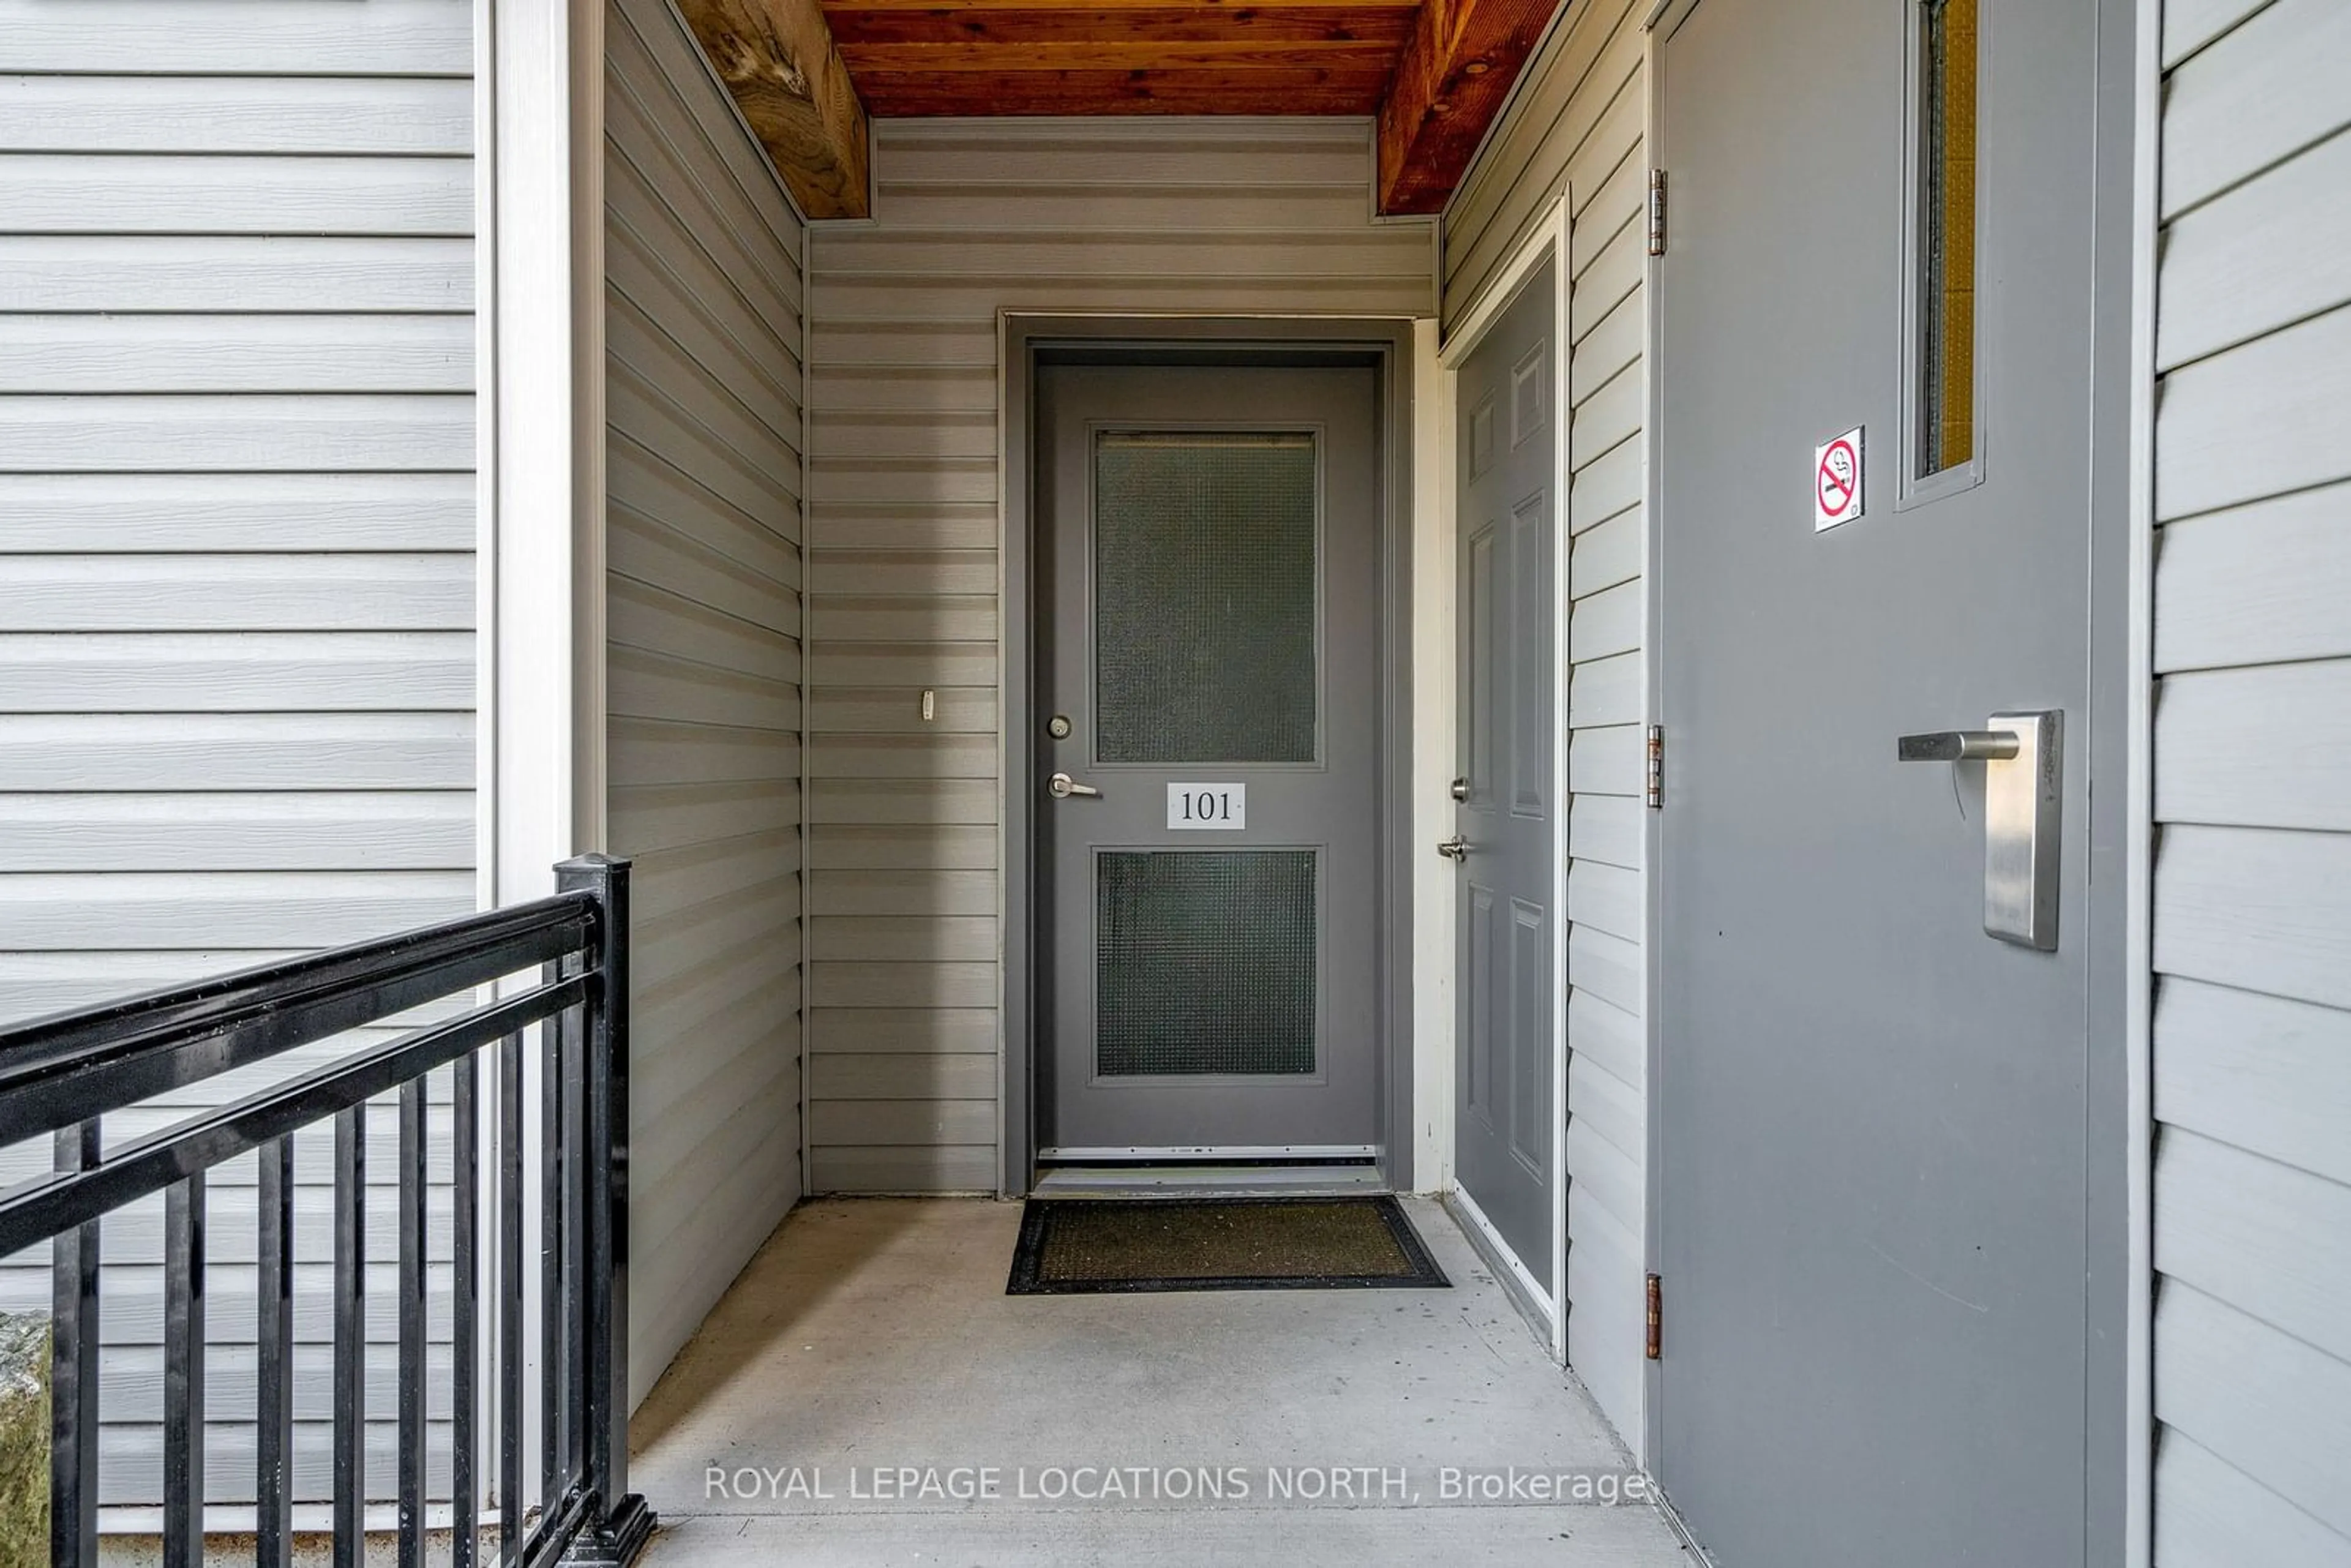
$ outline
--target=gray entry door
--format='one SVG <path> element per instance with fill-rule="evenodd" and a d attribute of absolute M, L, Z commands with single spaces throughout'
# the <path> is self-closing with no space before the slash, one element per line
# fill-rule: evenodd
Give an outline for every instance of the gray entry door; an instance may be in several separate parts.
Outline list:
<path fill-rule="evenodd" d="M 1374 1142 L 1378 1038 L 1376 837 L 1380 567 L 1374 374 L 1368 369 L 1054 366 L 1040 371 L 1036 752 L 1041 1144 L 1047 1157 L 1254 1151 L 1368 1152 Z"/>
<path fill-rule="evenodd" d="M 1546 262 L 1529 278 L 1457 372 L 1458 691 L 1457 849 L 1461 878 L 1456 1062 L 1456 1172 L 1458 1185 L 1547 1297 L 1553 1290 L 1555 1138 L 1555 847 L 1558 715 L 1555 710 L 1555 412 L 1552 407 L 1556 262 Z"/>
<path fill-rule="evenodd" d="M 1668 247 L 1656 272 L 1659 338 L 1658 705 L 1666 739 L 1657 915 L 1657 1226 L 1663 1305 L 1656 1473 L 1688 1526 L 1725 1567 L 2080 1563 L 2085 1531 L 2086 804 L 2095 5 L 1987 0 L 1907 5 L 1885 0 L 1700 0 L 1660 46 L 1657 160 L 1669 179 Z M 2056 950 L 1995 941 L 1986 929 L 1986 762 L 1896 761 L 1900 735 L 1984 730 L 1995 712 L 2063 711 Z M 1823 509 L 1844 510 L 1844 458 L 1816 452 L 1862 426 L 1861 517 L 1822 528 Z"/>

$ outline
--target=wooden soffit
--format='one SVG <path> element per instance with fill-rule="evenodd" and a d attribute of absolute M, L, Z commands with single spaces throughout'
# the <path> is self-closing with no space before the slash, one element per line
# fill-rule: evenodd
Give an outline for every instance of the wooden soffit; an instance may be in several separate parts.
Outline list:
<path fill-rule="evenodd" d="M 1285 0 L 1252 5 L 1155 0 L 824 0 L 825 16 L 868 109 L 878 116 L 1220 114 L 1367 115 L 1376 113 L 1413 28 L 1420 0 Z"/>
<path fill-rule="evenodd" d="M 863 216 L 869 212 L 865 116 L 1329 115 L 1377 117 L 1381 211 L 1426 214 L 1442 207 L 1560 0 L 680 0 L 688 20 L 810 217 Z"/>

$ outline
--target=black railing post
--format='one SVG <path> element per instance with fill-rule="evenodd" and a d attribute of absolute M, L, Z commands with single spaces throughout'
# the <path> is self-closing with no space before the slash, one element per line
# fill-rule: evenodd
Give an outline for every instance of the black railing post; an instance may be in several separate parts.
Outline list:
<path fill-rule="evenodd" d="M 293 1428 L 294 1140 L 291 1134 L 270 1140 L 258 1150 L 256 1257 L 256 1568 L 292 1568 Z"/>
<path fill-rule="evenodd" d="M 477 1568 L 480 1545 L 478 1521 L 478 1325 L 476 1301 L 480 1284 L 479 1233 L 478 1095 L 480 1054 L 477 1050 L 452 1065 L 453 1165 L 452 1335 L 453 1343 L 451 1483 L 452 1518 L 452 1568 Z"/>
<path fill-rule="evenodd" d="M 332 1557 L 334 1568 L 359 1568 L 363 1557 L 366 1480 L 364 1417 L 366 1232 L 365 1227 L 366 1104 L 362 1101 L 338 1113 L 334 1124 L 333 1258 L 331 1380 L 332 1400 Z"/>
<path fill-rule="evenodd" d="M 51 1366 L 51 1553 L 53 1568 L 94 1568 L 97 1562 L 97 1509 L 99 1484 L 99 1393 L 100 1226 L 95 1219 L 57 1236 L 53 1244 L 53 1302 Z M 56 1134 L 56 1167 L 60 1173 L 95 1170 L 101 1159 L 100 1124 L 95 1116 Z"/>
<path fill-rule="evenodd" d="M 497 1560 L 502 1566 L 515 1561 L 523 1514 L 523 1340 L 522 1336 L 524 1187 L 523 1036 L 517 1033 L 506 1036 L 498 1045 L 498 1216 L 496 1233 L 497 1249 L 496 1406 L 499 1427 L 496 1493 L 499 1517 Z"/>
<path fill-rule="evenodd" d="M 167 1190 L 165 1259 L 165 1374 L 163 1568 L 202 1568 L 204 1552 L 206 1297 L 206 1176 L 198 1170 Z"/>
<path fill-rule="evenodd" d="M 396 1303 L 398 1357 L 396 1364 L 398 1568 L 423 1568 L 425 1541 L 427 1295 L 429 1205 L 427 1078 L 419 1076 L 400 1086 L 397 1109 L 398 1235 Z"/>
<path fill-rule="evenodd" d="M 584 1160 L 579 1190 L 584 1194 L 584 1271 L 578 1367 L 586 1486 L 598 1512 L 566 1559 L 577 1562 L 628 1562 L 641 1546 L 654 1521 L 643 1499 L 627 1493 L 627 1363 L 630 943 L 631 917 L 629 861 L 589 854 L 557 866 L 559 891 L 589 893 L 600 912 L 585 1021 Z"/>

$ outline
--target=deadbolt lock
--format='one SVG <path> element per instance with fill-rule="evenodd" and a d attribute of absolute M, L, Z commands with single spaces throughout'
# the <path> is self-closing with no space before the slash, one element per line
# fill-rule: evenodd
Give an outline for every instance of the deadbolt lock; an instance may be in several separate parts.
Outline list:
<path fill-rule="evenodd" d="M 1047 726 L 1049 736 L 1057 740 L 1067 739 L 1072 732 L 1071 721 L 1065 716 L 1057 714 L 1050 718 Z"/>
<path fill-rule="evenodd" d="M 1470 795 L 1470 785 L 1468 777 L 1457 777 L 1450 781 L 1449 791 L 1452 800 L 1457 802 L 1467 802 Z"/>

